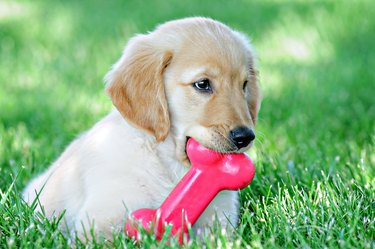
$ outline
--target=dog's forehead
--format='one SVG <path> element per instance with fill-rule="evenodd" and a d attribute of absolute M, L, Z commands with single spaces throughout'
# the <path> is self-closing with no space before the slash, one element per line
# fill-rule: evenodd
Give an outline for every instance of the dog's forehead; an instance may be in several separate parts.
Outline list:
<path fill-rule="evenodd" d="M 212 79 L 225 77 L 234 80 L 241 80 L 247 78 L 249 74 L 250 63 L 245 56 L 246 51 L 235 50 L 226 46 L 188 46 L 179 53 L 177 53 L 175 59 L 172 59 L 172 64 L 176 63 L 181 70 L 181 80 L 184 82 L 190 82 L 193 80 L 197 80 L 200 78 L 208 78 Z"/>
<path fill-rule="evenodd" d="M 194 81 L 198 80 L 202 78 L 217 79 L 221 79 L 225 80 L 229 79 L 229 82 L 234 81 L 243 80 L 248 77 L 248 72 L 245 65 L 240 67 L 229 69 L 224 65 L 220 65 L 209 63 L 202 63 L 204 64 L 189 65 L 191 66 L 184 67 L 181 73 L 180 78 L 181 82 L 190 83 Z"/>
<path fill-rule="evenodd" d="M 224 76 L 224 74 L 232 78 L 247 78 L 252 62 L 252 56 L 250 48 L 246 39 L 239 33 L 231 29 L 227 26 L 214 20 L 197 18 L 189 18 L 183 20 L 170 22 L 159 27 L 157 33 L 161 39 L 166 39 L 173 52 L 171 64 L 175 64 L 180 74 L 183 74 L 183 81 L 188 82 L 199 77 L 205 76 L 209 77 Z"/>
<path fill-rule="evenodd" d="M 180 52 L 189 54 L 192 59 L 194 58 L 197 60 L 204 60 L 215 61 L 220 64 L 230 64 L 234 66 L 240 66 L 246 63 L 246 56 L 248 52 L 247 49 L 235 35 L 232 31 L 225 33 L 207 33 L 207 35 L 203 32 L 197 34 L 193 33 L 189 39 L 184 40 Z"/>
<path fill-rule="evenodd" d="M 249 67 L 250 62 L 246 59 L 246 53 L 245 49 L 239 49 L 234 46 L 223 43 L 205 41 L 207 42 L 198 42 L 187 41 L 179 50 L 174 53 L 171 64 L 177 63 L 184 71 L 188 71 L 186 74 L 186 78 L 191 78 L 195 75 L 204 74 L 208 76 L 214 77 L 220 74 L 231 72 L 235 74 L 245 74 Z"/>

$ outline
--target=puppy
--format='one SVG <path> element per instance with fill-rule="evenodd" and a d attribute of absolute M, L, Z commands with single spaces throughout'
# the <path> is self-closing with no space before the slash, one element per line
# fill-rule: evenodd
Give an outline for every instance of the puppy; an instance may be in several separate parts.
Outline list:
<path fill-rule="evenodd" d="M 255 137 L 254 128 L 260 104 L 260 99 L 252 48 L 245 36 L 219 22 L 206 18 L 187 18 L 165 23 L 149 34 L 134 36 L 128 43 L 121 57 L 105 77 L 106 89 L 116 108 L 88 131 L 77 138 L 52 165 L 48 170 L 30 182 L 24 191 L 23 196 L 29 203 L 38 198 L 47 216 L 57 215 L 65 210 L 65 223 L 70 230 L 82 235 L 94 226 L 95 231 L 100 231 L 110 238 L 113 231 L 123 228 L 124 220 L 133 211 L 140 208 L 158 208 L 176 184 L 189 168 L 189 161 L 185 152 L 185 146 L 188 138 L 193 137 L 204 146 L 217 151 L 241 153 L 249 149 Z M 213 223 L 214 217 L 225 228 L 230 229 L 238 222 L 239 204 L 237 191 L 222 191 L 212 202 L 199 219 L 193 228 L 194 232 L 210 227 Z"/>

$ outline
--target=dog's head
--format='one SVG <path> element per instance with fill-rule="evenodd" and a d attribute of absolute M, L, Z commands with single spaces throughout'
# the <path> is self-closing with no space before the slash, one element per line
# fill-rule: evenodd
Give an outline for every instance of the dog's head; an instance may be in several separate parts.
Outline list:
<path fill-rule="evenodd" d="M 106 89 L 111 97 L 114 104 L 126 119 L 134 125 L 154 135 L 158 142 L 165 140 L 168 135 L 172 135 L 176 142 L 179 155 L 183 151 L 187 137 L 193 137 L 206 147 L 223 152 L 242 152 L 250 147 L 255 136 L 253 130 L 255 125 L 260 104 L 260 99 L 256 71 L 254 67 L 254 54 L 248 41 L 243 35 L 216 21 L 205 18 L 188 18 L 180 20 L 168 22 L 160 26 L 153 32 L 146 35 L 138 35 L 129 41 L 120 60 L 116 63 L 106 77 Z"/>

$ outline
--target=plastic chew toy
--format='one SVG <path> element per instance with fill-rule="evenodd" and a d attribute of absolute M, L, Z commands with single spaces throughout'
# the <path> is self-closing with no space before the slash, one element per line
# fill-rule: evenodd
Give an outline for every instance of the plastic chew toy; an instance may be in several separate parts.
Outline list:
<path fill-rule="evenodd" d="M 193 225 L 205 209 L 217 194 L 222 190 L 237 190 L 242 189 L 249 185 L 253 178 L 255 173 L 254 165 L 248 156 L 244 154 L 224 154 L 216 152 L 204 147 L 190 137 L 186 148 L 188 157 L 191 163 L 191 168 L 176 186 L 158 209 L 140 209 L 133 212 L 131 217 L 127 220 L 125 227 L 125 233 L 136 240 L 141 240 L 137 228 L 141 225 L 149 232 L 153 232 L 158 240 L 161 240 L 168 224 L 172 226 L 169 234 L 178 236 L 179 243 L 182 244 L 185 239 L 188 240 L 188 227 Z"/>

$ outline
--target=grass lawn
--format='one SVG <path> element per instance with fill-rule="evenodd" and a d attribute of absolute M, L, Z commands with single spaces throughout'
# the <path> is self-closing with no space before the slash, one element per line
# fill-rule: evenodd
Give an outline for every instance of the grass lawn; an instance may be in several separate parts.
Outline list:
<path fill-rule="evenodd" d="M 27 182 L 47 167 L 79 133 L 90 127 L 112 108 L 110 100 L 103 92 L 103 76 L 118 58 L 127 39 L 136 33 L 149 31 L 157 24 L 175 18 L 200 15 L 213 17 L 249 35 L 258 51 L 260 77 L 263 99 L 255 147 L 249 152 L 256 164 L 257 172 L 252 184 L 241 193 L 242 215 L 235 238 L 228 240 L 218 228 L 204 242 L 208 248 L 226 247 L 231 248 L 375 248 L 375 20 L 374 15 L 375 1 L 252 1 L 248 0 L 230 1 L 161 1 L 46 1 L 8 0 L 0 3 L 0 248 L 66 248 L 73 238 L 68 238 L 57 229 L 60 220 L 46 220 L 42 214 L 36 214 L 20 199 L 20 193 Z M 132 247 L 134 243 L 121 234 L 114 234 L 113 241 L 76 241 L 78 247 Z M 141 247 L 166 247 L 147 237 Z M 192 241 L 191 247 L 201 248 L 202 242 Z"/>

